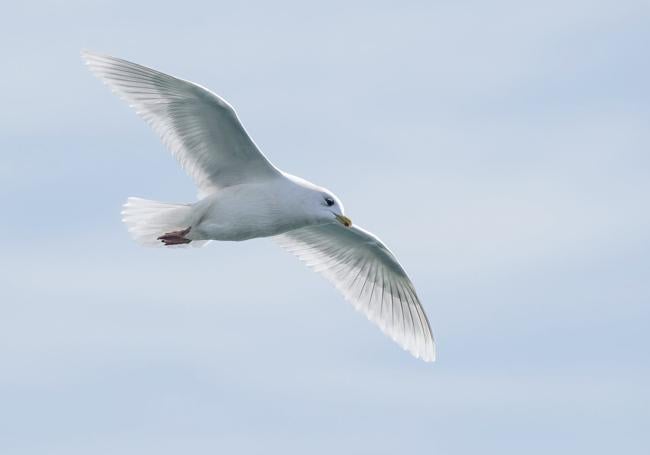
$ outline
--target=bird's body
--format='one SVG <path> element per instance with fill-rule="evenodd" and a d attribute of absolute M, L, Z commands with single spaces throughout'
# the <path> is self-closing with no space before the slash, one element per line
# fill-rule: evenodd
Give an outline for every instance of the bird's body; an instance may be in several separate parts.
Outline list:
<path fill-rule="evenodd" d="M 228 241 L 241 241 L 254 238 L 275 236 L 305 226 L 321 224 L 324 220 L 320 213 L 309 210 L 310 203 L 323 192 L 328 191 L 296 177 L 283 173 L 262 182 L 244 183 L 227 187 L 206 196 L 194 203 L 183 206 L 186 211 L 187 219 L 174 228 L 192 227 L 186 238 L 195 241 L 209 240 Z"/>
<path fill-rule="evenodd" d="M 83 53 L 91 70 L 132 106 L 158 134 L 197 184 L 201 196 L 195 203 L 173 204 L 130 197 L 124 207 L 123 218 L 134 238 L 143 244 L 171 246 L 201 245 L 210 240 L 239 241 L 262 237 L 274 237 L 278 242 L 332 282 L 352 304 L 413 355 L 431 361 L 435 356 L 435 348 L 428 321 L 410 280 L 396 258 L 376 236 L 351 224 L 339 199 L 328 190 L 280 170 L 268 161 L 247 134 L 233 109 L 226 101 L 203 87 L 127 61 L 107 56 Z"/>
<path fill-rule="evenodd" d="M 197 218 L 196 227 L 188 238 L 195 240 L 201 240 L 205 239 L 227 241 L 240 241 L 254 238 L 274 236 L 308 224 L 307 214 L 292 209 L 291 199 L 283 196 L 283 190 L 288 190 L 295 194 L 297 190 L 290 185 L 286 179 L 279 177 L 261 184 L 252 183 L 232 186 L 210 195 L 194 204 L 193 211 Z"/>

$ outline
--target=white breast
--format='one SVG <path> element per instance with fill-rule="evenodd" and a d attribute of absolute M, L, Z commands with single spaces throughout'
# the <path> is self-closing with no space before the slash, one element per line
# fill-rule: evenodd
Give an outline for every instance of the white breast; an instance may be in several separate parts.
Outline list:
<path fill-rule="evenodd" d="M 253 238 L 273 236 L 314 223 L 306 209 L 303 196 L 305 190 L 298 187 L 292 182 L 285 179 L 278 179 L 271 182 L 267 181 L 262 184 L 245 184 L 228 187 L 220 190 L 195 203 L 195 225 L 192 229 L 192 239 L 201 240 L 224 240 L 239 241 Z"/>

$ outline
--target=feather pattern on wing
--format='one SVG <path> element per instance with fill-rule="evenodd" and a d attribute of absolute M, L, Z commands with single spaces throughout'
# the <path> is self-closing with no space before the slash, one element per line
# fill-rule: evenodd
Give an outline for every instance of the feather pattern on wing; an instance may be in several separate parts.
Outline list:
<path fill-rule="evenodd" d="M 241 124 L 233 108 L 219 96 L 198 85 L 128 61 L 113 57 L 84 52 L 83 56 L 91 71 L 134 108 L 141 117 L 152 127 L 189 175 L 193 178 L 202 194 L 206 194 L 227 186 L 277 177 L 279 172 L 258 149 Z"/>
<path fill-rule="evenodd" d="M 390 250 L 374 235 L 358 227 L 347 228 L 333 223 L 297 229 L 276 237 L 279 244 L 326 278 L 353 304 L 355 308 L 363 313 L 385 333 L 416 357 L 432 362 L 435 358 L 435 345 L 429 323 L 412 284 L 406 273 Z"/>

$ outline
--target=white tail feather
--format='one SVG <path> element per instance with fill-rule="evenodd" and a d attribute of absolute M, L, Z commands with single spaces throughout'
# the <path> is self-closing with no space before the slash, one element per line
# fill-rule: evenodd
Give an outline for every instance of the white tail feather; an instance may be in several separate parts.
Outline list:
<path fill-rule="evenodd" d="M 164 246 L 158 238 L 165 233 L 185 229 L 191 226 L 192 220 L 192 204 L 180 204 L 166 203 L 134 197 L 130 197 L 123 206 L 122 221 L 127 225 L 130 235 L 139 243 L 146 246 Z M 201 246 L 207 242 L 204 241 L 193 241 L 189 245 Z"/>

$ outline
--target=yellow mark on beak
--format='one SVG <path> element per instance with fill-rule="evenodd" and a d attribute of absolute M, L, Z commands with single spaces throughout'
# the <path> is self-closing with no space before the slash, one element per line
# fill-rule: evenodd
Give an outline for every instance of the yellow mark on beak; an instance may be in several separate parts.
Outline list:
<path fill-rule="evenodd" d="M 337 220 L 342 224 L 348 228 L 352 226 L 352 222 L 351 219 L 346 216 L 342 215 L 335 215 Z"/>

